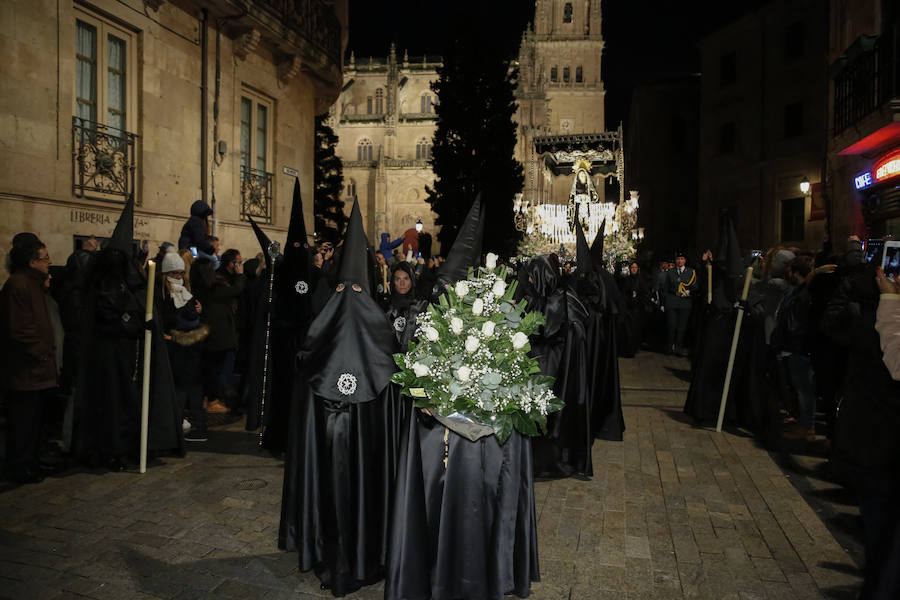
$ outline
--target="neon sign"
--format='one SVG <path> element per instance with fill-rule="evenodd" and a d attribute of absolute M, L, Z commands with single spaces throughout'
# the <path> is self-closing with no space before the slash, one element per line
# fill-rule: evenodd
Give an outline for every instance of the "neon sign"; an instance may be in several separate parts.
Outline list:
<path fill-rule="evenodd" d="M 871 172 L 866 171 L 860 174 L 854 178 L 854 184 L 856 190 L 861 190 L 870 187 L 874 183 Z"/>
<path fill-rule="evenodd" d="M 895 152 L 877 162 L 874 169 L 874 178 L 877 183 L 893 177 L 900 175 L 900 152 Z"/>

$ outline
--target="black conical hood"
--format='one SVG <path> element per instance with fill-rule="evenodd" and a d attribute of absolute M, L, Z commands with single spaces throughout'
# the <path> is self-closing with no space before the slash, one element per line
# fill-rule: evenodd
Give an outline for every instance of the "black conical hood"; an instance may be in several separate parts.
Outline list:
<path fill-rule="evenodd" d="M 606 220 L 604 218 L 590 248 L 590 254 L 592 258 L 594 267 L 599 268 L 603 266 L 604 260 L 604 244 Z"/>
<path fill-rule="evenodd" d="M 106 247 L 119 250 L 131 258 L 133 252 L 134 232 L 134 197 L 131 193 L 121 213 L 113 233 L 108 242 Z"/>
<path fill-rule="evenodd" d="M 726 269 L 729 277 L 735 277 L 742 278 L 744 275 L 744 266 L 739 243 L 732 219 L 730 215 L 724 210 L 720 219 L 720 232 L 717 250 L 715 260 Z"/>
<path fill-rule="evenodd" d="M 482 242 L 484 227 L 481 193 L 479 193 L 468 212 L 445 262 L 439 267 L 438 276 L 446 283 L 453 283 L 467 278 L 468 267 L 474 267 L 480 264 Z"/>
<path fill-rule="evenodd" d="M 340 267 L 338 273 L 338 281 L 355 283 L 367 289 L 369 288 L 368 260 L 368 244 L 357 199 L 355 199 L 351 212 L 347 229 L 344 238 Z"/>
<path fill-rule="evenodd" d="M 272 260 L 270 256 L 270 249 L 272 242 L 266 234 L 256 223 L 252 218 L 248 216 L 248 219 L 255 234 L 265 259 L 265 261 L 267 268 L 271 268 L 271 264 Z M 276 248 L 276 254 L 279 249 Z"/>
<path fill-rule="evenodd" d="M 594 268 L 593 259 L 591 255 L 591 251 L 587 243 L 580 220 L 576 215 L 575 223 L 576 237 L 576 261 L 579 274 L 586 274 L 592 272 Z M 602 232 L 598 232 L 599 237 Z"/>
<path fill-rule="evenodd" d="M 286 242 L 285 254 L 286 256 L 295 248 L 308 248 L 308 242 L 303 211 L 299 180 L 295 178 L 292 207 L 288 232 Z M 294 245 L 299 242 L 299 246 Z"/>

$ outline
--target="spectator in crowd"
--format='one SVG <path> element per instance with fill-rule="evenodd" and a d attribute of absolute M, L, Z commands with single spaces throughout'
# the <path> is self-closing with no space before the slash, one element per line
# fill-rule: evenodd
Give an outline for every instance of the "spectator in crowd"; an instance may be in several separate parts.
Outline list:
<path fill-rule="evenodd" d="M 876 316 L 875 327 L 879 334 L 884 363 L 887 367 L 893 379 L 900 381 L 900 282 L 885 277 L 884 273 L 879 267 L 876 278 L 881 294 Z"/>
<path fill-rule="evenodd" d="M 184 259 L 171 247 L 160 263 L 161 285 L 161 304 L 162 328 L 165 333 L 176 391 L 178 406 L 190 412 L 190 427 L 185 436 L 185 441 L 206 442 L 207 430 L 206 412 L 203 407 L 203 397 L 202 356 L 203 342 L 209 335 L 209 326 L 200 322 L 201 305 L 191 293 L 189 281 L 185 279 L 186 267 Z"/>
<path fill-rule="evenodd" d="M 56 351 L 54 333 L 46 298 L 46 286 L 51 260 L 45 245 L 31 233 L 16 240 L 9 254 L 11 275 L 0 293 L 0 346 L 4 355 L 0 358 L 0 380 L 6 392 L 5 402 L 7 426 L 6 453 L 6 475 L 13 481 L 24 483 L 37 483 L 43 479 L 39 454 L 44 408 L 52 399 L 57 383 Z"/>
<path fill-rule="evenodd" d="M 210 224 L 209 220 L 213 213 L 212 208 L 202 200 L 197 200 L 191 206 L 189 218 L 183 227 L 178 242 L 178 249 L 191 249 L 192 253 L 196 251 L 196 256 L 209 259 L 218 267 L 218 261 L 215 247 L 209 240 Z"/>
<path fill-rule="evenodd" d="M 204 391 L 207 398 L 207 412 L 220 413 L 228 412 L 228 402 L 235 403 L 237 397 L 233 377 L 235 356 L 238 345 L 238 337 L 235 314 L 237 300 L 244 292 L 246 281 L 239 253 L 234 252 L 229 263 L 231 270 L 215 271 L 209 259 L 198 259 L 193 263 L 190 284 L 202 306 L 201 321 L 209 326 L 210 332 L 204 343 L 203 357 Z M 226 251 L 223 261 L 230 252 Z M 224 273 L 228 273 L 230 277 L 226 278 Z"/>

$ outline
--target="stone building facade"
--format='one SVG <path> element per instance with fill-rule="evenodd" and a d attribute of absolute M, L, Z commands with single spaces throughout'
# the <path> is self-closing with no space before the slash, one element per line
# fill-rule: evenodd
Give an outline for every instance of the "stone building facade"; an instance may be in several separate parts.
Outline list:
<path fill-rule="evenodd" d="M 821 184 L 825 144 L 826 104 L 824 94 L 827 78 L 824 59 L 827 24 L 825 0 L 776 0 L 705 37 L 699 44 L 701 61 L 699 165 L 699 195 L 697 209 L 697 247 L 713 247 L 717 240 L 719 209 L 729 209 L 744 249 L 764 249 L 780 243 L 815 249 L 820 247 L 825 235 L 824 195 Z M 810 183 L 810 194 L 803 194 L 800 183 L 805 179 Z"/>
<path fill-rule="evenodd" d="M 339 94 L 342 83 L 342 56 L 347 37 L 347 0 L 210 0 L 94 0 L 89 2 L 36 0 L 32 2 L 4 2 L 0 8 L 0 41 L 4 49 L 0 119 L 0 186 L 0 245 L 5 253 L 16 231 L 34 231 L 46 242 L 56 265 L 63 262 L 81 236 L 108 237 L 129 194 L 135 196 L 135 236 L 153 248 L 163 241 L 176 241 L 193 202 L 203 198 L 215 209 L 214 231 L 224 245 L 254 255 L 258 248 L 247 221 L 248 214 L 261 221 L 274 239 L 282 239 L 288 226 L 294 176 L 299 176 L 305 202 L 306 222 L 312 224 L 314 116 L 325 112 Z"/>
<path fill-rule="evenodd" d="M 437 78 L 436 68 L 441 65 L 438 57 L 398 55 L 393 45 L 387 57 L 358 59 L 352 54 L 344 67 L 345 81 L 342 93 L 331 109 L 330 124 L 340 139 L 335 150 L 343 163 L 345 207 L 348 213 L 354 197 L 358 197 L 367 232 L 374 243 L 380 239 L 380 233 L 388 232 L 394 240 L 421 220 L 425 232 L 431 233 L 435 241 L 434 253 L 440 252 L 436 242 L 434 216 L 426 200 L 425 188 L 435 181 L 430 163 L 432 142 L 436 124 L 435 105 L 436 95 L 429 87 Z"/>
<path fill-rule="evenodd" d="M 518 58 L 518 82 L 516 91 L 518 136 L 515 156 L 523 165 L 525 172 L 524 198 L 533 205 L 541 203 L 566 204 L 572 183 L 571 161 L 557 160 L 554 154 L 560 150 L 600 150 L 618 147 L 612 135 L 600 142 L 598 135 L 606 132 L 605 115 L 605 89 L 601 77 L 601 64 L 604 45 L 601 30 L 601 4 L 599 0 L 536 0 L 534 22 L 523 35 Z M 603 201 L 604 175 L 611 172 L 595 163 L 592 173 L 595 186 Z"/>

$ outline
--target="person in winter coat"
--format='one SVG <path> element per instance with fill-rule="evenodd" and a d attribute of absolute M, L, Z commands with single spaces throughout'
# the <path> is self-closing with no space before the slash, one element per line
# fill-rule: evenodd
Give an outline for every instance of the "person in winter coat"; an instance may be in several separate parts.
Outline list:
<path fill-rule="evenodd" d="M 383 232 L 381 235 L 381 241 L 379 247 L 379 253 L 384 257 L 385 261 L 391 260 L 393 250 L 402 244 L 404 240 L 403 236 L 391 242 L 389 233 Z"/>
<path fill-rule="evenodd" d="M 212 209 L 205 201 L 197 200 L 191 206 L 189 218 L 182 228 L 178 243 L 178 250 L 196 248 L 198 257 L 211 259 L 217 268 L 219 262 L 215 257 L 216 251 L 209 238 L 210 225 L 209 220 L 213 213 Z"/>
<path fill-rule="evenodd" d="M 49 275 L 50 258 L 45 245 L 34 236 L 14 245 L 9 254 L 11 275 L 0 293 L 0 347 L 3 355 L 0 359 L 0 379 L 5 390 L 5 405 L 7 422 L 6 459 L 7 476 L 13 481 L 25 483 L 37 483 L 43 479 L 38 453 L 45 405 L 51 400 L 57 384 L 56 350 L 54 332 L 47 304 L 45 283 Z"/>
<path fill-rule="evenodd" d="M 197 259 L 191 266 L 191 287 L 203 307 L 201 321 L 209 326 L 210 332 L 204 343 L 203 373 L 205 377 L 204 390 L 209 399 L 208 411 L 213 412 L 227 412 L 228 408 L 219 400 L 235 403 L 237 398 L 233 380 L 234 361 L 238 344 L 238 334 L 236 326 L 235 308 L 237 299 L 242 296 L 246 286 L 246 279 L 243 273 L 243 265 L 239 258 L 235 260 L 233 278 L 230 283 L 214 270 L 212 262 L 207 259 Z"/>
<path fill-rule="evenodd" d="M 190 292 L 189 282 L 185 278 L 186 265 L 182 258 L 171 247 L 161 260 L 161 302 L 162 326 L 168 349 L 179 407 L 188 409 L 190 413 L 190 429 L 185 436 L 185 441 L 206 442 L 207 430 L 206 412 L 203 407 L 203 378 L 202 367 L 203 341 L 209 336 L 209 326 L 200 322 L 202 306 Z"/>

